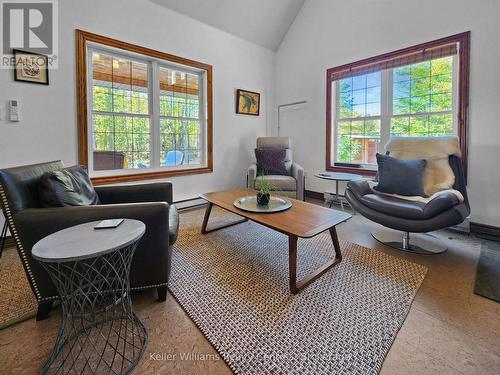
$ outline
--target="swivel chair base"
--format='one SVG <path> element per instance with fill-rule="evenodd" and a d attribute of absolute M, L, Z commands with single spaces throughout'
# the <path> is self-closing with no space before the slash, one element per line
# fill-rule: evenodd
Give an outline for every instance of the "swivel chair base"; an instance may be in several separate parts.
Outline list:
<path fill-rule="evenodd" d="M 411 238 L 409 232 L 402 232 L 384 228 L 372 232 L 372 236 L 378 241 L 392 248 L 422 255 L 431 255 L 443 253 L 447 251 L 447 247 L 441 240 L 434 236 L 426 233 L 412 233 Z"/>

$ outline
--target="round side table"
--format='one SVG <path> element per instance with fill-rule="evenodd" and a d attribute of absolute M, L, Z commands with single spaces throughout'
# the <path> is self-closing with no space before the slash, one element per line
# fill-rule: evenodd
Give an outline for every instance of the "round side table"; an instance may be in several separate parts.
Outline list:
<path fill-rule="evenodd" d="M 130 296 L 129 272 L 133 255 L 137 245 L 145 231 L 145 225 L 141 221 L 126 219 L 116 228 L 94 230 L 99 221 L 82 224 L 59 231 L 44 238 L 35 244 L 32 250 L 32 256 L 41 263 L 46 270 L 57 289 L 61 299 L 62 319 L 57 339 L 52 353 L 41 370 L 41 374 L 128 374 L 135 368 L 143 354 L 147 340 L 147 333 L 144 326 L 133 312 Z"/>
<path fill-rule="evenodd" d="M 315 174 L 315 177 L 332 181 L 335 181 L 336 188 L 335 199 L 331 201 L 330 206 L 331 209 L 333 202 L 337 203 L 341 205 L 341 209 L 344 210 L 344 203 L 347 203 L 352 210 L 352 207 L 348 201 L 344 197 L 339 195 L 339 182 L 345 182 L 362 179 L 363 177 L 359 175 L 355 174 L 348 173 L 334 172 L 324 172 Z"/>

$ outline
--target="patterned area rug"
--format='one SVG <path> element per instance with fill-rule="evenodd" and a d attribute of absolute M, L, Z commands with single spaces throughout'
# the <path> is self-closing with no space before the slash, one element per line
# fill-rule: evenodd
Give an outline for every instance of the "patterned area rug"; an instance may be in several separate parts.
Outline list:
<path fill-rule="evenodd" d="M 414 297 L 426 274 L 426 267 L 345 241 L 341 242 L 344 260 L 338 265 L 297 295 L 290 295 L 288 288 L 288 244 L 286 236 L 252 222 L 248 222 L 205 235 L 200 234 L 203 210 L 182 213 L 180 236 L 174 248 L 170 290 L 192 319 L 236 374 L 379 374 L 384 359 L 407 315 Z M 322 264 L 333 256 L 333 247 L 328 234 L 324 233 L 312 239 L 299 240 L 298 260 L 299 278 Z M 215 208 L 210 219 L 213 226 L 237 219 L 234 215 Z"/>
<path fill-rule="evenodd" d="M 20 259 L 15 248 L 5 249 L 0 260 L 0 329 L 4 328 L 16 323 L 32 317 L 36 315 L 37 308 L 37 304 L 30 287 Z"/>

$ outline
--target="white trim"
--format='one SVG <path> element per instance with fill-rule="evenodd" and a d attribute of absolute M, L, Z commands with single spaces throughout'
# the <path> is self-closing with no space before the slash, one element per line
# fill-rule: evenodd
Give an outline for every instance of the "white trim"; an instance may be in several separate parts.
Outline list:
<path fill-rule="evenodd" d="M 145 118 L 149 118 L 152 116 L 149 114 L 143 114 L 128 112 L 119 112 L 105 111 L 91 110 L 92 114 L 108 116 L 117 116 L 134 117 Z"/>
<path fill-rule="evenodd" d="M 356 121 L 375 120 L 380 120 L 382 116 L 378 115 L 377 116 L 357 117 L 344 118 L 338 119 L 337 123 L 338 122 L 347 122 Z"/>
<path fill-rule="evenodd" d="M 459 83 L 459 59 L 458 54 L 453 56 L 452 63 L 452 103 L 453 125 L 454 134 L 458 134 L 458 125 L 459 121 L 458 117 L 459 101 L 459 90 L 460 92 Z"/>
<path fill-rule="evenodd" d="M 148 79 L 149 95 L 148 94 L 149 112 L 151 114 L 150 127 L 150 167 L 156 168 L 160 167 L 160 141 L 161 143 L 160 134 L 160 88 L 159 65 L 156 61 L 152 61 L 149 67 L 149 72 L 151 79 L 150 83 Z M 154 94 L 158 92 L 158 96 Z"/>
<path fill-rule="evenodd" d="M 333 149 L 329 151 L 331 151 L 331 156 L 330 165 L 333 165 L 337 159 L 338 139 L 337 135 L 339 123 L 341 121 L 339 113 L 340 106 L 339 97 L 339 80 L 328 83 L 334 86 L 331 88 L 332 96 L 330 105 L 334 107 L 334 116 L 331 120 L 332 124 L 329 124 L 329 126 L 333 126 L 335 130 L 331 133 L 331 137 L 333 137 L 331 144 L 333 144 Z"/>
<path fill-rule="evenodd" d="M 385 153 L 385 145 L 388 141 L 390 137 L 391 131 L 391 116 L 393 112 L 393 76 L 392 69 L 381 71 L 381 107 L 380 130 L 380 140 L 377 147 L 377 151 L 382 154 Z"/>
<path fill-rule="evenodd" d="M 411 113 L 400 114 L 392 115 L 391 118 L 413 117 L 426 116 L 432 115 L 449 114 L 453 114 L 453 110 L 449 110 L 447 111 L 425 112 L 421 112 Z"/>

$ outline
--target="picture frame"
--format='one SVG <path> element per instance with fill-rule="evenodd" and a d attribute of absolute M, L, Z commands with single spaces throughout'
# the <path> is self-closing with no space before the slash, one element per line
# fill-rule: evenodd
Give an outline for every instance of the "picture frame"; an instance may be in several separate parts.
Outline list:
<path fill-rule="evenodd" d="M 236 96 L 236 113 L 239 114 L 250 115 L 255 116 L 259 116 L 260 112 L 260 93 L 250 91 L 241 89 L 237 89 Z"/>
<path fill-rule="evenodd" d="M 17 81 L 48 85 L 49 83 L 48 56 L 31 52 L 13 49 L 13 53 L 15 61 L 14 72 L 14 80 Z"/>

